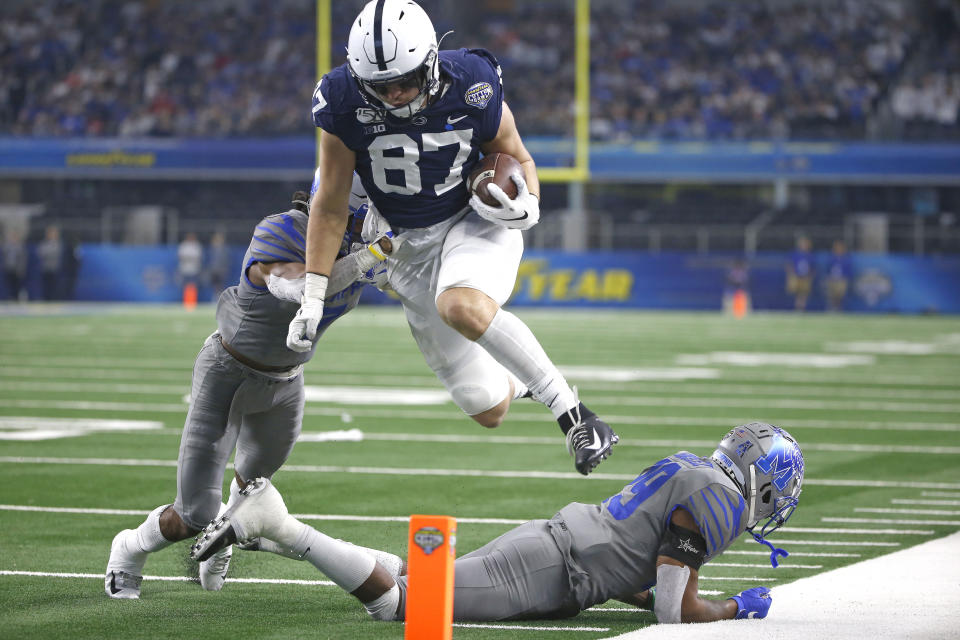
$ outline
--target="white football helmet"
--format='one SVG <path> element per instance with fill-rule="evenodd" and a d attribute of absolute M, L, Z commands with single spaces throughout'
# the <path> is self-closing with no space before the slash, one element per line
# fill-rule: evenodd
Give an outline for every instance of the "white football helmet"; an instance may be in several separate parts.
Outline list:
<path fill-rule="evenodd" d="M 425 107 L 429 98 L 439 90 L 438 43 L 432 21 L 418 4 L 410 0 L 371 0 L 357 17 L 351 29 L 347 49 L 349 70 L 357 82 L 363 99 L 376 110 L 399 119 L 409 119 Z M 386 88 L 398 86 L 404 89 L 418 88 L 418 94 L 404 105 L 394 106 L 384 100 Z"/>

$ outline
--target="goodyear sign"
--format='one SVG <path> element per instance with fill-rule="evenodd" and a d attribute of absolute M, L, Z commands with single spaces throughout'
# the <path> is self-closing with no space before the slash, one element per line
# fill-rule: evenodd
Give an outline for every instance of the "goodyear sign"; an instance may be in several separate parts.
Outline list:
<path fill-rule="evenodd" d="M 585 265 L 580 266 L 566 265 L 552 266 L 548 258 L 526 260 L 520 264 L 513 300 L 517 302 L 542 303 L 602 303 L 623 304 L 630 300 L 634 282 L 634 274 L 628 269 L 617 267 L 601 268 Z"/>

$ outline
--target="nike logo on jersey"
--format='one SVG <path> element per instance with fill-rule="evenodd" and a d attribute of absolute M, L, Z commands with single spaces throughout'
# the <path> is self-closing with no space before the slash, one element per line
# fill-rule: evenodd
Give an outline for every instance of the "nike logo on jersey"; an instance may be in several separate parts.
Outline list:
<path fill-rule="evenodd" d="M 449 116 L 447 119 L 447 123 L 452 125 L 466 118 L 468 116 L 464 115 L 456 118 L 452 117 L 454 116 Z"/>

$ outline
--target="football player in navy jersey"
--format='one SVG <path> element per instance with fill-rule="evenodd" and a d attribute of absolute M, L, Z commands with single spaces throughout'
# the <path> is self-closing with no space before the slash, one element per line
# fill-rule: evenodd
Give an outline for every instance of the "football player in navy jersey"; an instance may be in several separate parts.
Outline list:
<path fill-rule="evenodd" d="M 406 0 L 371 0 L 360 13 L 350 31 L 347 63 L 324 75 L 314 91 L 312 114 L 316 125 L 324 130 L 320 144 L 320 187 L 311 203 L 313 214 L 307 229 L 306 284 L 301 309 L 290 325 L 286 346 L 295 351 L 309 350 L 322 314 L 328 278 L 348 214 L 347 202 L 353 171 L 359 175 L 371 201 L 370 215 L 404 238 L 404 247 L 388 260 L 388 282 L 402 301 L 411 330 L 425 359 L 461 409 L 484 427 L 498 427 L 514 398 L 529 396 L 549 407 L 564 433 L 578 472 L 586 475 L 610 453 L 619 436 L 581 403 L 528 327 L 516 316 L 501 308 L 513 291 L 523 247 L 522 232 L 539 221 L 538 181 L 534 162 L 521 140 L 513 115 L 503 97 L 499 66 L 492 54 L 479 48 L 440 52 L 431 20 L 416 3 Z M 524 175 L 514 177 L 519 192 L 513 200 L 493 184 L 489 189 L 502 205 L 494 208 L 469 195 L 465 182 L 482 154 L 507 153 L 520 161 Z"/>
<path fill-rule="evenodd" d="M 298 190 L 290 210 L 263 218 L 257 226 L 243 261 L 238 284 L 223 291 L 217 304 L 217 331 L 208 337 L 194 364 L 190 404 L 185 423 L 177 466 L 177 496 L 174 503 L 156 507 L 136 529 L 125 529 L 114 537 L 105 577 L 105 591 L 112 598 L 137 600 L 147 555 L 193 535 L 228 506 L 222 504 L 223 477 L 230 454 L 235 450 L 235 477 L 230 486 L 230 505 L 245 481 L 263 475 L 271 476 L 285 462 L 300 434 L 304 400 L 303 366 L 312 356 L 314 351 L 292 352 L 281 342 L 299 302 L 304 284 L 304 256 L 309 194 Z M 367 209 L 365 194 L 357 181 L 349 205 L 353 218 L 351 228 L 338 237 L 338 259 L 332 273 L 325 309 L 318 333 L 356 306 L 368 273 L 384 259 L 386 252 L 399 247 L 399 240 L 377 238 L 369 245 L 354 247 L 361 238 L 361 225 Z M 204 589 L 217 591 L 223 586 L 232 550 L 226 547 L 200 565 L 200 581 Z"/>

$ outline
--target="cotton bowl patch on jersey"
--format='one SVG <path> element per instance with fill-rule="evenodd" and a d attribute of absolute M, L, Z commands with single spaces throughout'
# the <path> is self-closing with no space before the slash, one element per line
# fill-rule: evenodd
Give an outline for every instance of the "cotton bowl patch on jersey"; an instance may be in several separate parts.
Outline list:
<path fill-rule="evenodd" d="M 484 109 L 487 105 L 493 96 L 493 87 L 488 82 L 482 82 L 471 85 L 464 95 L 465 102 L 479 109 Z"/>

